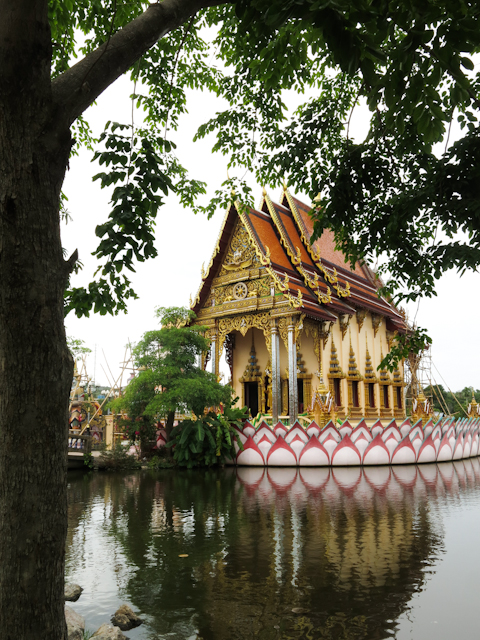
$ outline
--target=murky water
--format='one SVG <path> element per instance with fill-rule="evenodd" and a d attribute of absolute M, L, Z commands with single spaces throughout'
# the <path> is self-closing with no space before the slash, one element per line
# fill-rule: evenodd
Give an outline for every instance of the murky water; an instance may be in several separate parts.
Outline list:
<path fill-rule="evenodd" d="M 67 545 L 67 577 L 86 589 L 73 608 L 86 617 L 87 628 L 94 631 L 125 601 L 147 621 L 143 626 L 126 634 L 133 639 L 207 640 L 350 639 L 378 640 L 384 638 L 432 640 L 471 639 L 479 637 L 480 551 L 480 462 L 475 459 L 450 463 L 392 468 L 282 469 L 245 468 L 220 471 L 142 472 L 127 475 L 100 473 L 69 475 L 69 531 Z"/>

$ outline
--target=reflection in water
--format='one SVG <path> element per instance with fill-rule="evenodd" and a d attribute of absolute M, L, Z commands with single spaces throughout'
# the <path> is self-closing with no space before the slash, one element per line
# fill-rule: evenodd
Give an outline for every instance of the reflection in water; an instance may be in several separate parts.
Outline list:
<path fill-rule="evenodd" d="M 69 531 L 67 545 L 67 576 L 86 588 L 75 609 L 87 617 L 87 626 L 92 629 L 108 619 L 120 602 L 127 601 L 147 619 L 147 624 L 128 634 L 131 638 L 200 638 L 212 640 L 260 638 L 265 639 L 378 639 L 396 635 L 398 617 L 407 609 L 413 593 L 421 591 L 444 552 L 442 518 L 449 505 L 460 504 L 467 494 L 479 494 L 480 466 L 478 459 L 436 465 L 357 468 L 243 468 L 220 471 L 146 472 L 128 475 L 94 474 L 69 478 Z"/>

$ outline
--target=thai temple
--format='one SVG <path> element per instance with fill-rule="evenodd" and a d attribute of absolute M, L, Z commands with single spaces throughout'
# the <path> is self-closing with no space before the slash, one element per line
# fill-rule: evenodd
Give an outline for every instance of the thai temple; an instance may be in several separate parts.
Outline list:
<path fill-rule="evenodd" d="M 271 415 L 274 424 L 281 416 L 293 424 L 301 414 L 312 413 L 316 398 L 325 386 L 339 418 L 367 418 L 373 422 L 378 418 L 405 418 L 402 369 L 390 374 L 385 371 L 378 372 L 377 367 L 390 348 L 395 335 L 406 331 L 406 324 L 400 312 L 377 293 L 380 283 L 368 265 L 357 263 L 353 269 L 335 247 L 333 232 L 325 231 L 321 238 L 310 244 L 313 226 L 308 207 L 284 189 L 279 203 L 274 203 L 265 192 L 258 211 L 233 203 L 224 220 L 215 249 L 192 307 L 200 324 L 207 326 L 211 345 L 210 358 L 212 370 L 219 374 L 219 359 L 224 349 L 230 370 L 230 381 L 243 406 L 248 406 L 253 419 L 258 413 Z"/>
<path fill-rule="evenodd" d="M 434 428 L 430 405 L 420 390 L 413 402 L 413 415 L 406 417 L 403 365 L 392 373 L 377 368 L 391 348 L 396 336 L 408 330 L 404 315 L 392 304 L 377 293 L 382 284 L 366 263 L 349 264 L 342 253 L 336 249 L 333 232 L 325 230 L 320 238 L 310 243 L 313 230 L 310 208 L 296 198 L 284 186 L 278 203 L 272 201 L 265 190 L 258 210 L 234 201 L 226 213 L 214 251 L 206 269 L 202 268 L 202 283 L 191 305 L 199 325 L 206 326 L 211 349 L 202 356 L 202 366 L 219 375 L 219 362 L 224 352 L 231 383 L 241 406 L 247 406 L 251 417 L 240 436 L 245 448 L 237 456 L 236 464 L 303 464 L 317 466 L 332 464 L 393 464 L 395 455 L 398 463 L 417 462 L 426 437 L 436 440 L 428 454 L 422 449 L 423 461 L 435 461 L 442 450 L 442 459 L 464 456 L 456 440 L 460 432 L 476 433 L 476 445 L 469 444 L 469 455 L 478 450 L 478 406 L 474 408 L 467 422 L 446 420 Z M 387 430 L 392 441 L 389 446 L 385 441 Z M 439 446 L 447 438 L 449 449 Z M 330 437 L 331 451 L 324 441 Z"/>

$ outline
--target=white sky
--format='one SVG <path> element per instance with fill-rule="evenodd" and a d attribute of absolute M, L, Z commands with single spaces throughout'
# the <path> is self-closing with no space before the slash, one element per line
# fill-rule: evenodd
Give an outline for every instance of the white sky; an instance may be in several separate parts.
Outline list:
<path fill-rule="evenodd" d="M 156 228 L 158 258 L 139 265 L 131 280 L 140 300 L 128 302 L 128 313 L 114 317 L 93 314 L 88 318 L 77 319 L 72 312 L 66 319 L 67 335 L 83 340 L 92 351 L 87 361 L 88 373 L 97 383 L 108 386 L 109 380 L 120 375 L 120 364 L 124 358 L 127 341 L 137 342 L 144 332 L 159 327 L 153 313 L 156 306 L 188 306 L 190 293 L 194 297 L 200 283 L 201 264 L 209 262 L 224 214 L 222 209 L 210 221 L 182 208 L 174 198 L 169 198 L 166 205 L 160 209 Z M 433 373 L 435 381 L 455 391 L 467 386 L 480 387 L 480 339 L 475 320 L 480 311 L 480 274 L 469 273 L 461 278 L 451 271 L 439 281 L 437 298 L 423 300 L 408 307 L 409 317 L 428 330 L 433 340 L 432 356 L 435 367 Z M 87 285 L 96 267 L 96 262 L 90 254 L 98 246 L 94 227 L 108 219 L 110 193 L 91 181 L 92 176 L 100 170 L 98 164 L 90 162 L 91 152 L 84 152 L 71 160 L 63 188 L 69 199 L 67 207 L 73 218 L 62 230 L 63 243 L 69 254 L 77 247 L 84 271 L 72 281 L 73 286 Z M 212 96 L 206 93 L 197 95 L 190 105 L 191 113 L 182 119 L 180 129 L 175 136 L 178 156 L 194 177 L 206 182 L 211 196 L 227 176 L 227 157 L 210 153 L 214 141 L 191 142 L 197 127 L 219 109 Z M 86 114 L 97 136 L 107 120 L 129 123 L 131 119 L 131 104 L 128 98 L 132 85 L 124 77 L 107 90 Z M 360 110 L 356 122 L 351 123 L 351 131 L 361 135 L 363 129 Z M 261 187 L 251 182 L 256 200 L 261 199 Z M 270 196 L 275 200 L 279 194 L 271 191 Z M 231 177 L 243 174 L 230 171 Z"/>

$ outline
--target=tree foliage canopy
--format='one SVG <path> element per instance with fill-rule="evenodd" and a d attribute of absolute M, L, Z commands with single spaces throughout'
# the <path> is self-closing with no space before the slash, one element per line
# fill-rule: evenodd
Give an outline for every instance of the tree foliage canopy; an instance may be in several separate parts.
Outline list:
<path fill-rule="evenodd" d="M 201 416 L 206 408 L 230 402 L 232 395 L 232 389 L 218 382 L 215 375 L 198 367 L 198 359 L 202 352 L 208 350 L 208 340 L 203 336 L 204 328 L 197 325 L 187 325 L 186 322 L 194 317 L 193 312 L 180 308 L 159 308 L 159 316 L 163 325 L 161 329 L 147 332 L 133 350 L 136 365 L 140 368 L 139 374 L 128 384 L 124 396 L 115 401 L 115 409 L 125 411 L 132 422 L 131 432 L 135 433 L 135 421 L 150 426 L 158 419 L 170 419 L 169 431 L 173 425 L 173 417 L 176 412 L 184 413 L 191 412 L 197 416 Z"/>
<path fill-rule="evenodd" d="M 480 390 L 473 391 L 471 387 L 466 387 L 460 391 L 454 392 L 447 390 L 441 384 L 428 386 L 424 389 L 424 393 L 427 397 L 431 397 L 433 401 L 433 409 L 439 413 L 454 415 L 458 417 L 464 418 L 467 413 L 473 397 L 477 403 L 480 403 Z"/>
<path fill-rule="evenodd" d="M 175 192 L 185 206 L 210 213 L 230 199 L 232 185 L 243 200 L 252 200 L 249 188 L 239 180 L 228 180 L 209 205 L 200 208 L 195 198 L 205 192 L 205 185 L 188 176 L 174 150 L 179 118 L 187 110 L 187 89 L 212 90 L 229 105 L 199 129 L 198 138 L 215 132 L 215 149 L 227 155 L 229 166 L 249 168 L 261 184 L 277 185 L 283 181 L 312 198 L 322 193 L 315 214 L 315 232 L 319 235 L 324 227 L 334 228 L 339 245 L 351 260 L 388 258 L 379 269 L 390 276 L 389 291 L 410 299 L 434 294 L 435 280 L 447 269 L 475 269 L 480 262 L 479 155 L 478 115 L 480 78 L 473 65 L 480 43 L 480 15 L 477 3 L 437 2 L 366 2 L 302 0 L 290 1 L 240 0 L 198 12 L 181 27 L 168 33 L 129 67 L 135 85 L 134 104 L 146 114 L 142 127 L 108 122 L 94 156 L 103 169 L 95 177 L 103 187 L 113 187 L 112 210 L 107 221 L 97 226 L 99 245 L 95 255 L 102 261 L 97 281 L 87 289 L 73 288 L 67 293 L 66 308 L 80 314 L 124 310 L 127 298 L 135 295 L 124 271 L 157 253 L 152 240 L 155 217 L 167 193 Z M 54 28 L 54 75 L 63 74 L 78 49 L 78 33 L 83 34 L 82 53 L 91 55 L 102 41 L 112 40 L 125 24 L 140 14 L 148 3 L 107 6 L 98 1 L 94 18 L 83 3 L 51 3 L 51 17 Z M 368 132 L 363 141 L 353 141 L 350 121 L 360 102 L 368 106 L 370 117 Z M 80 116 L 75 123 L 77 144 L 93 144 L 87 123 Z M 454 142 L 450 141 L 451 128 L 459 128 L 462 135 Z M 285 106 L 292 101 L 299 105 L 293 113 Z"/>

